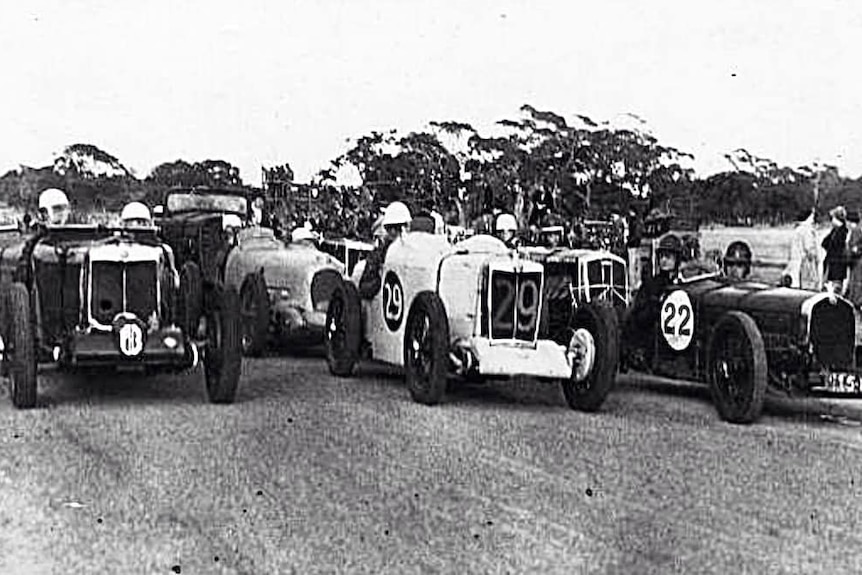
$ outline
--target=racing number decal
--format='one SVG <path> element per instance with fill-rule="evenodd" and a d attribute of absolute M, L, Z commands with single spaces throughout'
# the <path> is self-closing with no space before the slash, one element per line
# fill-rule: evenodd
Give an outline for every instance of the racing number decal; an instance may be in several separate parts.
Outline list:
<path fill-rule="evenodd" d="M 540 274 L 518 274 L 496 271 L 493 274 L 491 307 L 492 311 L 491 334 L 492 338 L 507 339 L 511 338 L 532 340 L 538 323 L 538 314 L 540 299 Z"/>
<path fill-rule="evenodd" d="M 669 346 L 676 351 L 681 351 L 688 348 L 692 340 L 694 329 L 694 317 L 693 308 L 688 294 L 680 289 L 669 294 L 662 304 L 660 319 L 660 327 L 662 335 Z"/>
<path fill-rule="evenodd" d="M 139 325 L 135 323 L 124 323 L 119 330 L 119 344 L 120 350 L 124 355 L 132 357 L 139 355 L 143 350 L 143 333 Z"/>
<path fill-rule="evenodd" d="M 390 331 L 397 331 L 401 324 L 404 313 L 404 294 L 402 285 L 397 275 L 393 271 L 388 271 L 385 277 L 382 290 L 382 296 L 383 314 L 386 324 Z"/>

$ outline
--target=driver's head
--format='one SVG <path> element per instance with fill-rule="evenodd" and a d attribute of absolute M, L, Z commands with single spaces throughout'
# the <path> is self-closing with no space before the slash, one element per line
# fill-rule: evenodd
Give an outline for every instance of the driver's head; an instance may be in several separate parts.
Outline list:
<path fill-rule="evenodd" d="M 504 242 L 509 243 L 514 239 L 518 229 L 517 222 L 513 214 L 507 213 L 502 213 L 497 216 L 495 223 L 494 235 Z"/>
<path fill-rule="evenodd" d="M 683 249 L 683 244 L 679 237 L 673 234 L 668 234 L 659 241 L 656 251 L 658 261 L 658 265 L 660 272 L 671 273 L 675 272 L 679 269 L 680 259 Z"/>
<path fill-rule="evenodd" d="M 750 273 L 752 262 L 752 253 L 750 248 L 746 242 L 740 241 L 734 241 L 727 248 L 723 261 L 724 274 L 729 278 L 739 280 L 746 279 Z"/>
<path fill-rule="evenodd" d="M 152 220 L 150 212 L 147 206 L 140 202 L 131 202 L 125 205 L 121 213 L 120 219 L 123 226 L 131 227 L 152 226 Z"/>
<path fill-rule="evenodd" d="M 55 188 L 49 188 L 40 193 L 38 204 L 40 219 L 45 223 L 56 225 L 63 225 L 67 223 L 70 212 L 70 206 L 68 198 L 63 191 Z"/>
<path fill-rule="evenodd" d="M 394 240 L 402 234 L 410 223 L 412 219 L 409 209 L 404 203 L 396 201 L 389 204 L 385 209 L 382 220 L 382 225 L 389 240 Z"/>

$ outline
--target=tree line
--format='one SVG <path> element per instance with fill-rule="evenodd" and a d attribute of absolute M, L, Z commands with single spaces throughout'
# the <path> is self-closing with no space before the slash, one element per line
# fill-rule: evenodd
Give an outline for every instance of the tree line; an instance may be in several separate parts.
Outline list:
<path fill-rule="evenodd" d="M 286 227 L 310 219 L 330 234 L 368 237 L 371 223 L 382 206 L 398 198 L 415 210 L 437 210 L 451 223 L 469 225 L 483 215 L 502 209 L 514 213 L 522 226 L 566 224 L 577 218 L 604 218 L 610 213 L 659 211 L 681 213 L 711 224 L 787 223 L 815 205 L 821 213 L 840 203 L 850 210 L 862 209 L 862 181 L 841 176 L 835 166 L 814 163 L 796 167 L 783 166 L 741 148 L 727 153 L 728 170 L 700 178 L 690 166 L 693 154 L 658 141 L 641 118 L 628 114 L 621 122 L 597 121 L 585 115 L 565 116 L 525 105 L 514 118 L 501 118 L 492 134 L 483 134 L 466 122 L 430 121 L 426 130 L 400 134 L 397 130 L 375 131 L 352 140 L 348 148 L 306 183 L 296 183 L 290 164 L 263 168 L 264 184 L 272 207 Z M 52 165 L 11 171 L 0 178 L 0 201 L 28 209 L 34 207 L 39 190 L 57 186 L 66 190 L 80 209 L 114 211 L 132 199 L 159 204 L 166 189 L 175 186 L 247 187 L 235 165 L 220 159 L 190 162 L 180 159 L 160 164 L 142 179 L 110 154 L 90 144 L 76 144 L 65 148 Z M 350 183 L 344 183 L 344 174 L 353 174 Z"/>

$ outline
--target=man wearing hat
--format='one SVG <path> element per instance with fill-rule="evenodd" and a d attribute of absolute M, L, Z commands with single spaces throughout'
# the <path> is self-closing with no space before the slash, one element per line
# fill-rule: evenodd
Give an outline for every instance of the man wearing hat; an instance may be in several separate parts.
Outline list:
<path fill-rule="evenodd" d="M 824 285 L 830 293 L 839 294 L 843 293 L 843 285 L 847 276 L 847 268 L 846 247 L 848 231 L 846 223 L 847 215 L 844 206 L 839 206 L 828 212 L 831 218 L 832 228 L 821 244 L 826 253 L 824 260 Z"/>

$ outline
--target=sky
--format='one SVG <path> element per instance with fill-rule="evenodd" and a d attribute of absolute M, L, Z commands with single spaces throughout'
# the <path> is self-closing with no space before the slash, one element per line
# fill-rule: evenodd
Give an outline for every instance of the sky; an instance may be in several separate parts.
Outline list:
<path fill-rule="evenodd" d="M 722 154 L 740 147 L 792 167 L 815 161 L 837 165 L 849 177 L 862 175 L 862 3 L 849 1 L 739 0 L 632 1 L 524 0 L 308 0 L 222 2 L 218 1 L 38 0 L 0 6 L 0 169 L 47 165 L 67 144 L 91 143 L 114 155 L 142 177 L 163 161 L 225 159 L 238 166 L 246 183 L 260 184 L 260 166 L 290 163 L 299 181 L 305 181 L 350 147 L 348 141 L 375 130 L 421 131 L 432 120 L 460 120 L 486 131 L 502 118 L 516 118 L 523 103 L 571 117 L 576 113 L 611 121 L 628 112 L 644 118 L 660 142 L 693 153 L 701 176 L 729 168 Z"/>

